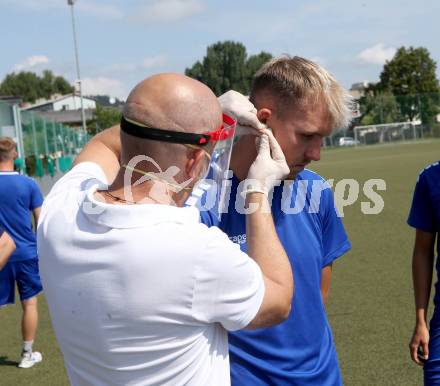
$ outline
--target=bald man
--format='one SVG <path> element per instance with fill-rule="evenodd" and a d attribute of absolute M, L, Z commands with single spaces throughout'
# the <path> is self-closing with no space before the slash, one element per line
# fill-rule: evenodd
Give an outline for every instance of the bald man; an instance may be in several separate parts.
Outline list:
<path fill-rule="evenodd" d="M 42 209 L 38 231 L 41 273 L 54 329 L 63 354 L 70 382 L 74 385 L 230 385 L 227 331 L 273 325 L 288 318 L 293 290 L 292 272 L 286 255 L 275 232 L 272 217 L 268 208 L 267 193 L 273 180 L 282 178 L 289 172 L 282 151 L 270 133 L 264 134 L 259 142 L 259 154 L 248 175 L 253 182 L 246 193 L 247 203 L 255 209 L 247 217 L 248 255 L 243 252 L 217 228 L 208 228 L 200 223 L 197 209 L 183 206 L 195 184 L 205 175 L 212 155 L 220 141 L 232 140 L 235 121 L 222 114 L 220 106 L 211 90 L 199 82 L 179 74 L 159 74 L 143 81 L 130 93 L 122 116 L 121 129 L 114 127 L 94 137 L 77 158 L 72 169 L 53 187 Z"/>

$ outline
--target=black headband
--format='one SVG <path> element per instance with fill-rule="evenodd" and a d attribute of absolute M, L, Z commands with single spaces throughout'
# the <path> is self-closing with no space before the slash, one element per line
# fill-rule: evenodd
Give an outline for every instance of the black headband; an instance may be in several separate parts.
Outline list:
<path fill-rule="evenodd" d="M 120 126 L 122 131 L 130 135 L 140 138 L 173 143 L 198 145 L 202 146 L 206 145 L 210 140 L 210 135 L 181 132 L 179 132 L 142 126 L 127 120 L 122 115 Z"/>

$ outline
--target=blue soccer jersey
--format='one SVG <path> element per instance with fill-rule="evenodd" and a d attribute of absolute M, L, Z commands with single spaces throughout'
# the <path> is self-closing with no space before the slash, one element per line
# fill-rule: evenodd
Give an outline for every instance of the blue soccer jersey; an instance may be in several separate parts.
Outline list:
<path fill-rule="evenodd" d="M 439 279 L 440 268 L 438 258 L 440 254 L 440 246 L 438 240 L 438 236 L 440 229 L 440 161 L 426 167 L 420 174 L 415 189 L 411 208 L 408 220 L 408 224 L 417 229 L 434 234 L 437 239 L 437 262 L 436 266 L 437 276 Z M 429 355 L 427 360 L 424 364 L 424 385 L 429 386 L 440 385 L 440 311 L 439 307 L 440 301 L 440 284 L 437 278 L 434 298 L 435 309 L 430 324 Z"/>
<path fill-rule="evenodd" d="M 2 226 L 15 242 L 16 246 L 16 250 L 10 257 L 9 262 L 21 261 L 38 257 L 37 256 L 36 238 L 32 228 L 31 211 L 41 206 L 43 201 L 42 195 L 38 186 L 34 180 L 26 176 L 20 175 L 16 172 L 0 172 L 0 226 Z"/>
<path fill-rule="evenodd" d="M 409 225 L 417 229 L 431 233 L 438 234 L 440 227 L 440 161 L 426 167 L 420 174 L 415 189 L 411 208 L 408 220 Z M 438 306 L 440 299 L 440 285 L 437 281 L 434 302 Z M 440 255 L 440 246 L 437 241 L 437 255 Z M 439 267 L 437 263 L 437 275 L 439 278 Z"/>
<path fill-rule="evenodd" d="M 229 334 L 232 385 L 263 385 L 336 386 L 342 383 L 337 357 L 320 290 L 322 269 L 351 248 L 342 223 L 335 209 L 332 191 L 319 175 L 309 170 L 303 170 L 293 183 L 287 183 L 274 189 L 272 203 L 272 211 L 277 232 L 293 266 L 295 285 L 295 294 L 292 305 L 292 310 L 288 320 L 274 327 L 249 331 L 240 331 Z M 234 242 L 238 243 L 243 251 L 247 251 L 246 238 L 245 214 L 240 214 L 240 195 L 237 196 L 238 180 L 233 176 L 228 212 L 222 215 L 220 222 L 216 221 L 217 217 L 210 212 L 201 211 L 202 221 L 209 225 L 218 225 Z"/>

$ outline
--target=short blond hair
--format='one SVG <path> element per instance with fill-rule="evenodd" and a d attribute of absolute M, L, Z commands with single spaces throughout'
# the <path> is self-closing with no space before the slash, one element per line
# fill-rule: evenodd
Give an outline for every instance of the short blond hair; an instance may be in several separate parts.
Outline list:
<path fill-rule="evenodd" d="M 283 107 L 292 106 L 292 102 L 304 105 L 305 104 L 316 104 L 324 102 L 327 106 L 331 118 L 333 128 L 338 129 L 346 128 L 350 123 L 352 119 L 353 99 L 346 89 L 340 85 L 334 77 L 320 65 L 316 63 L 298 56 L 293 57 L 287 55 L 273 59 L 265 64 L 256 74 L 253 80 L 250 96 L 251 100 L 254 104 L 260 95 L 266 94 L 272 97 L 280 107 L 279 115 L 282 114 Z"/>
<path fill-rule="evenodd" d="M 12 138 L 8 137 L 0 137 L 0 162 L 3 162 L 13 160 L 14 156 L 13 153 L 16 149 L 16 145 L 17 146 L 15 142 Z"/>

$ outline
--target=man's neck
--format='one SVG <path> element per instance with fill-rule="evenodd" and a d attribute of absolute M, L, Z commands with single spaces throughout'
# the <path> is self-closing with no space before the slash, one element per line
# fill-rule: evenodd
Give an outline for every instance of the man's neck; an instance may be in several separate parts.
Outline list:
<path fill-rule="evenodd" d="M 182 207 L 189 195 L 184 191 L 177 193 L 170 190 L 166 182 L 162 182 L 153 180 L 146 181 L 140 184 L 136 185 L 136 181 L 140 178 L 131 178 L 130 184 L 126 189 L 125 187 L 127 182 L 124 177 L 126 172 L 125 168 L 121 168 L 112 184 L 108 187 L 108 191 L 114 196 L 120 198 L 128 203 L 144 203 L 168 205 Z"/>
<path fill-rule="evenodd" d="M 246 179 L 250 167 L 254 161 L 257 155 L 256 145 L 255 142 L 256 136 L 252 135 L 245 135 L 237 141 L 234 145 L 231 157 L 230 168 L 233 172 L 236 177 L 241 181 Z"/>
<path fill-rule="evenodd" d="M 255 142 L 256 136 L 250 135 L 246 135 L 241 138 L 234 146 L 232 151 L 230 164 L 230 168 L 239 181 L 242 181 L 246 179 L 251 165 L 254 162 L 257 155 L 257 151 Z M 297 173 L 293 174 L 292 173 L 285 179 L 292 180 L 296 179 Z"/>
<path fill-rule="evenodd" d="M 5 162 L 0 162 L 0 170 L 1 172 L 5 172 L 14 171 L 14 165 L 13 161 L 9 161 Z"/>

